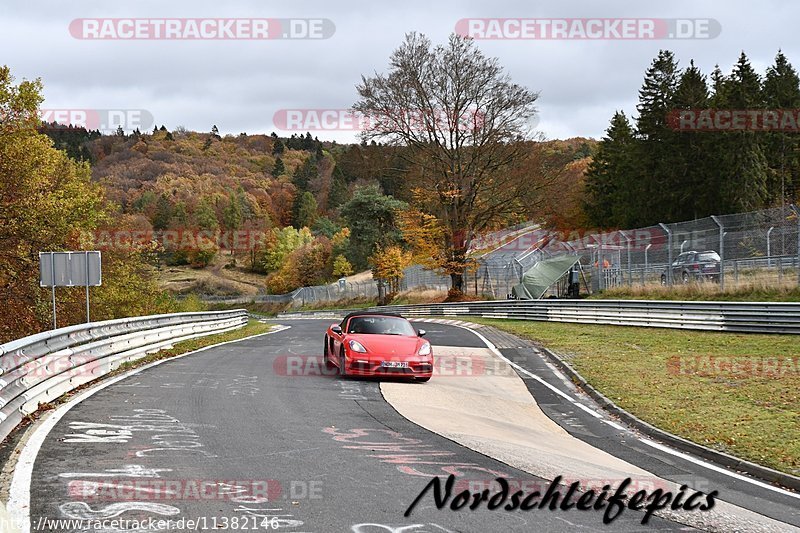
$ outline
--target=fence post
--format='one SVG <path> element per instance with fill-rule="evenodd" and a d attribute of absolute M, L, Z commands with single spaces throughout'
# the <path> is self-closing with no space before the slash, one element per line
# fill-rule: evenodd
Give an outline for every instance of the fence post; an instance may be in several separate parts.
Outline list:
<path fill-rule="evenodd" d="M 775 228 L 776 227 L 772 226 L 768 229 L 766 236 L 766 246 L 768 261 L 768 268 L 772 268 L 771 246 L 770 241 L 771 233 Z"/>
<path fill-rule="evenodd" d="M 719 229 L 719 241 L 720 269 L 720 290 L 724 291 L 725 287 L 724 250 L 724 236 L 725 234 L 723 225 L 720 221 L 717 216 L 712 215 L 710 218 L 718 225 Z"/>
<path fill-rule="evenodd" d="M 620 231 L 620 234 L 626 239 L 627 253 L 627 263 L 628 271 L 627 282 L 628 286 L 632 286 L 632 276 L 631 253 L 631 239 L 624 231 Z"/>
<path fill-rule="evenodd" d="M 796 257 L 797 267 L 796 265 L 797 281 L 798 285 L 800 285 L 800 208 L 794 204 L 791 204 L 790 207 L 793 211 L 795 213 L 797 226 L 797 244 Z"/>
<path fill-rule="evenodd" d="M 659 226 L 667 233 L 668 239 L 668 259 L 667 274 L 666 279 L 669 286 L 673 286 L 672 255 L 672 232 L 669 227 L 662 223 L 659 223 Z"/>

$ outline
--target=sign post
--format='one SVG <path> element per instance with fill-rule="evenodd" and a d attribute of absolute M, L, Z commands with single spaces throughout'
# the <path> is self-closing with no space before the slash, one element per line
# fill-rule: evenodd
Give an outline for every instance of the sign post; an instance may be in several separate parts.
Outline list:
<path fill-rule="evenodd" d="M 53 322 L 53 328 L 57 329 L 57 321 L 55 287 L 86 287 L 86 321 L 90 323 L 90 311 L 89 286 L 100 286 L 102 281 L 101 268 L 101 251 L 80 251 L 78 252 L 40 252 L 40 286 L 52 288 Z"/>

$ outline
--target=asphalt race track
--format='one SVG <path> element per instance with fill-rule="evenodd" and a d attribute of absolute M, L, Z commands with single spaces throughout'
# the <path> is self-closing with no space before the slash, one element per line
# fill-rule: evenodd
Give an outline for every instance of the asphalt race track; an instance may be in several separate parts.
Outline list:
<path fill-rule="evenodd" d="M 640 524 L 644 513 L 627 510 L 610 525 L 603 525 L 601 511 L 535 509 L 527 511 L 437 509 L 431 495 L 425 497 L 408 519 L 402 515 L 433 476 L 491 477 L 496 473 L 544 487 L 549 483 L 410 423 L 382 398 L 379 381 L 343 379 L 320 370 L 323 331 L 331 320 L 290 320 L 286 330 L 217 347 L 151 367 L 102 389 L 68 410 L 44 439 L 33 467 L 30 494 L 30 521 L 44 531 L 78 531 L 64 524 L 45 524 L 45 519 L 195 519 L 206 531 L 238 530 L 375 533 L 379 532 L 628 531 L 691 531 L 691 527 L 654 516 L 646 525 Z M 575 394 L 538 355 L 515 346 L 511 339 L 491 339 L 506 357 L 551 385 L 524 376 L 526 384 L 542 410 L 574 437 L 671 481 L 701 484 L 700 491 L 718 490 L 722 500 L 784 522 L 786 532 L 800 525 L 797 497 L 743 481 L 644 443 L 631 432 L 591 413 L 592 403 L 581 397 L 582 409 L 552 389 Z M 416 325 L 426 329 L 433 346 L 486 347 L 478 337 L 463 328 L 433 323 Z M 133 531 L 117 525 L 93 531 Z M 420 389 L 429 385 L 407 384 Z"/>

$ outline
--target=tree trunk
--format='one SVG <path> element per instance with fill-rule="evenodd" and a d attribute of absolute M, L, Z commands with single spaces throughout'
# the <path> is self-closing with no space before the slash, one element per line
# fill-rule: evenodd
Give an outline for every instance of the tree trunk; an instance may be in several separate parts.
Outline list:
<path fill-rule="evenodd" d="M 450 273 L 451 283 L 451 288 L 459 293 L 463 293 L 463 273 Z"/>

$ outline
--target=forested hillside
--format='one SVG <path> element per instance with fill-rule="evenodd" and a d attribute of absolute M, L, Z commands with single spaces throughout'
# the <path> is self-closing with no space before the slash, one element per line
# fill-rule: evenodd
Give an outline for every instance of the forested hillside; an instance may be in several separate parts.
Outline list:
<path fill-rule="evenodd" d="M 160 257 L 166 265 L 189 265 L 199 269 L 223 258 L 227 267 L 266 275 L 265 289 L 273 293 L 287 292 L 299 286 L 323 283 L 382 264 L 380 253 L 390 257 L 393 271 L 413 260 L 408 254 L 397 253 L 404 243 L 401 215 L 415 195 L 407 183 L 411 172 L 400 148 L 370 143 L 347 145 L 320 142 L 309 133 L 302 136 L 252 135 L 220 136 L 214 126 L 209 133 L 190 132 L 181 128 L 171 131 L 162 126 L 151 132 L 101 136 L 78 128 L 62 128 L 51 124 L 42 130 L 73 157 L 90 161 L 93 181 L 102 185 L 107 198 L 115 203 L 120 213 L 128 216 L 136 229 L 158 237 Z M 520 208 L 515 217 L 500 221 L 498 227 L 533 218 L 549 220 L 555 226 L 574 226 L 584 223 L 580 208 L 582 173 L 595 142 L 587 139 L 530 143 L 531 156 L 525 171 L 530 173 L 530 186 L 541 188 L 538 202 Z M 116 244 L 113 227 L 94 234 L 100 246 Z M 215 245 L 199 245 L 187 235 L 218 235 Z M 229 235 L 246 235 L 233 246 Z M 178 235 L 176 243 L 171 242 L 168 235 Z"/>

